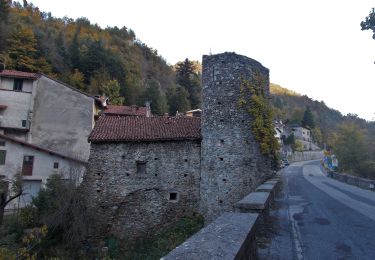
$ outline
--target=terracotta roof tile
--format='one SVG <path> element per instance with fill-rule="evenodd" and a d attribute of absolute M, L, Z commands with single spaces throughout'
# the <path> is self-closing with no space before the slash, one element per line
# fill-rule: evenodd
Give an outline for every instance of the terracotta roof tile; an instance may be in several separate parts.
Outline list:
<path fill-rule="evenodd" d="M 138 116 L 146 116 L 147 110 L 147 108 L 145 107 L 131 106 L 122 106 L 108 105 L 106 109 L 104 111 L 105 114 L 115 115 L 119 115 Z"/>
<path fill-rule="evenodd" d="M 38 73 L 32 73 L 19 71 L 11 70 L 4 70 L 0 72 L 0 76 L 3 77 L 19 78 L 32 79 L 36 79 L 40 76 L 39 75 Z"/>
<path fill-rule="evenodd" d="M 120 142 L 143 141 L 189 140 L 201 140 L 200 118 L 184 117 L 143 117 L 131 116 L 129 117 L 125 116 L 103 115 L 99 119 L 89 137 L 89 141 L 94 143 L 101 142 Z"/>

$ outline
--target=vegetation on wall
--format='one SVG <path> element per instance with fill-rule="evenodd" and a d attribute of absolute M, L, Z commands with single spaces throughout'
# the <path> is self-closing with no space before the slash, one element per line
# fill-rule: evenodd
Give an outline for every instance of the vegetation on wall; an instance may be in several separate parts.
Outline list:
<path fill-rule="evenodd" d="M 267 95 L 265 92 L 266 88 L 264 79 L 263 79 L 258 72 L 254 76 L 254 83 L 244 79 L 241 80 L 240 91 L 240 99 L 238 103 L 240 107 L 245 109 L 250 115 L 252 119 L 251 122 L 251 127 L 252 133 L 257 141 L 259 142 L 262 154 L 271 156 L 275 161 L 278 157 L 279 145 L 274 135 L 274 128 L 273 119 L 272 108 L 269 103 Z"/>

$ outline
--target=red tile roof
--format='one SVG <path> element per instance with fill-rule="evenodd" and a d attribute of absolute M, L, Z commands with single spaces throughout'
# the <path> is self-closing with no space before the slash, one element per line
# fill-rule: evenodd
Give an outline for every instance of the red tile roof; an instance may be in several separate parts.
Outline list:
<path fill-rule="evenodd" d="M 137 116 L 146 116 L 147 110 L 147 108 L 145 107 L 131 106 L 122 106 L 108 105 L 106 109 L 104 111 L 105 114 L 114 115 L 118 115 Z"/>
<path fill-rule="evenodd" d="M 11 70 L 4 70 L 0 72 L 0 76 L 3 77 L 19 78 L 30 79 L 36 79 L 40 76 L 39 75 L 38 73 L 32 73 L 19 71 Z"/>
<path fill-rule="evenodd" d="M 123 142 L 142 141 L 193 140 L 201 140 L 200 118 L 186 117 L 148 117 L 124 116 L 102 115 L 99 119 L 89 137 L 89 141 L 94 143 L 103 142 Z"/>
<path fill-rule="evenodd" d="M 7 140 L 11 142 L 15 143 L 40 151 L 59 157 L 63 158 L 64 159 L 76 162 L 82 164 L 87 164 L 84 161 L 59 153 L 49 149 L 45 148 L 29 143 L 16 139 L 6 135 L 0 134 L 0 139 Z"/>

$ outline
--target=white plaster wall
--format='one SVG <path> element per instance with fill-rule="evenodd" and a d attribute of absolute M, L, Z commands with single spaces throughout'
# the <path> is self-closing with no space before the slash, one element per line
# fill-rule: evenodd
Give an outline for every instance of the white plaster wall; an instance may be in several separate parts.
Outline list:
<path fill-rule="evenodd" d="M 79 158 L 82 160 L 88 160 L 90 149 L 90 145 L 87 139 L 93 127 L 94 119 L 94 99 L 70 88 L 60 83 L 43 76 L 41 76 L 38 80 L 34 102 L 31 129 L 31 136 L 29 140 L 34 144 L 71 156 Z"/>
<path fill-rule="evenodd" d="M 22 120 L 27 120 L 29 114 L 31 103 L 32 97 L 31 93 L 11 91 L 5 90 L 0 89 L 0 104 L 8 107 L 2 110 L 0 114 L 3 118 L 0 118 L 0 127 L 7 127 L 22 128 Z"/>
<path fill-rule="evenodd" d="M 15 174 L 22 172 L 23 157 L 26 155 L 34 156 L 34 160 L 32 176 L 23 176 L 23 179 L 27 181 L 41 181 L 43 186 L 45 184 L 49 176 L 53 174 L 63 174 L 66 179 L 71 177 L 78 178 L 77 181 L 80 181 L 84 172 L 84 166 L 73 161 L 61 158 L 61 157 L 52 155 L 48 153 L 36 150 L 26 146 L 23 146 L 17 143 L 5 140 L 5 146 L 0 146 L 0 150 L 6 150 L 6 156 L 5 165 L 0 165 L 0 175 L 5 175 L 7 180 L 12 180 Z M 53 169 L 54 162 L 59 162 L 59 169 Z M 17 201 L 8 207 L 13 207 Z"/>

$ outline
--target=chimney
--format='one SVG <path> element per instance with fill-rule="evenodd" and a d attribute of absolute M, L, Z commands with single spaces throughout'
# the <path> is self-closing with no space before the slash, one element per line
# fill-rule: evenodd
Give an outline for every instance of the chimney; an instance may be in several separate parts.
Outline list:
<path fill-rule="evenodd" d="M 146 112 L 146 117 L 150 117 L 151 115 L 151 113 L 150 102 L 148 101 L 145 102 Z"/>

